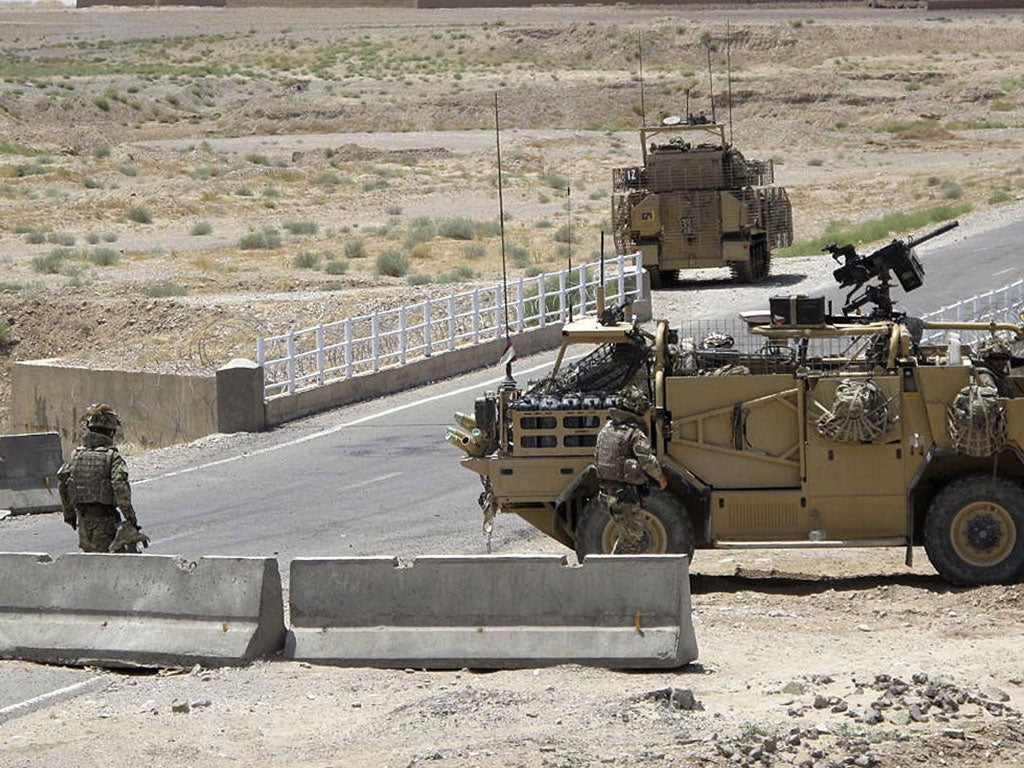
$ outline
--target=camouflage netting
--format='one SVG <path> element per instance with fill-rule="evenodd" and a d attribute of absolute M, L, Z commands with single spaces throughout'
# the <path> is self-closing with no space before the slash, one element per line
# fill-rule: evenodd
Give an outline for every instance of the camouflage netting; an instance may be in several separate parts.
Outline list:
<path fill-rule="evenodd" d="M 890 431 L 899 419 L 899 415 L 891 405 L 891 401 L 879 389 L 875 383 L 869 380 L 842 379 L 838 383 L 832 410 L 828 410 L 819 404 L 825 413 L 816 421 L 816 427 L 821 436 L 840 442 L 860 443 L 874 441 Z"/>
<path fill-rule="evenodd" d="M 1004 407 L 998 402 L 998 393 L 995 387 L 973 383 L 960 390 L 952 404 L 947 410 L 947 422 L 951 445 L 960 453 L 970 456 L 979 457 L 989 456 L 1000 450 L 1006 443 L 1006 424 Z"/>

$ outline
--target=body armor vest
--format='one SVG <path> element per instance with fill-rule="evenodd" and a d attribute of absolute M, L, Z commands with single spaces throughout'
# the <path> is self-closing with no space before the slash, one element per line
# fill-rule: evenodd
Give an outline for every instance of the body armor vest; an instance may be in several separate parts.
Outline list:
<path fill-rule="evenodd" d="M 76 504 L 89 503 L 113 505 L 114 501 L 110 475 L 110 469 L 113 456 L 113 448 L 76 448 L 71 461 L 71 480 L 73 487 L 73 497 Z"/>
<path fill-rule="evenodd" d="M 646 480 L 646 475 L 640 467 L 632 449 L 632 431 L 637 428 L 627 424 L 611 421 L 600 432 L 597 439 L 596 454 L 598 474 L 601 480 L 634 484 L 643 484 Z"/>

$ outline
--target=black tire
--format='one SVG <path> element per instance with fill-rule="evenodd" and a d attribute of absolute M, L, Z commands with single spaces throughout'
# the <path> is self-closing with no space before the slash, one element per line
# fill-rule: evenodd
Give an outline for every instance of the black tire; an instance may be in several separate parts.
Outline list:
<path fill-rule="evenodd" d="M 651 290 L 656 290 L 675 282 L 677 272 L 674 270 L 661 270 L 654 267 L 649 270 Z"/>
<path fill-rule="evenodd" d="M 935 496 L 928 510 L 924 528 L 925 547 L 930 561 L 943 578 L 956 585 L 1006 584 L 1020 581 L 1024 575 L 1024 488 L 1011 480 L 982 475 L 961 478 L 949 483 Z"/>
<path fill-rule="evenodd" d="M 764 239 L 756 239 L 750 242 L 750 260 L 746 262 L 735 262 L 730 264 L 735 281 L 746 284 L 758 282 L 768 277 L 770 269 L 771 256 Z"/>
<path fill-rule="evenodd" d="M 685 554 L 692 558 L 694 550 L 694 536 L 692 523 L 682 504 L 670 493 L 657 490 L 643 498 L 646 531 L 641 554 Z M 580 561 L 588 554 L 610 554 L 617 538 L 617 530 L 606 505 L 601 502 L 599 496 L 595 496 L 585 507 L 575 530 L 575 548 Z"/>

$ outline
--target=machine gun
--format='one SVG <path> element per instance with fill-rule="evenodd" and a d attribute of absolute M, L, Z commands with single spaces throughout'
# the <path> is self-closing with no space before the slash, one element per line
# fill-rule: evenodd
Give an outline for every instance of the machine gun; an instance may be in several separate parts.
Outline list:
<path fill-rule="evenodd" d="M 958 226 L 959 221 L 952 221 L 916 238 L 905 240 L 895 239 L 890 243 L 865 256 L 858 254 L 852 244 L 839 247 L 834 243 L 824 247 L 841 266 L 832 273 L 841 288 L 852 287 L 846 297 L 843 309 L 844 315 L 848 315 L 866 304 L 874 304 L 873 308 L 866 320 L 892 319 L 904 313 L 895 313 L 890 295 L 892 272 L 906 293 L 923 285 L 924 270 L 913 248 Z M 877 284 L 866 284 L 877 278 Z"/>

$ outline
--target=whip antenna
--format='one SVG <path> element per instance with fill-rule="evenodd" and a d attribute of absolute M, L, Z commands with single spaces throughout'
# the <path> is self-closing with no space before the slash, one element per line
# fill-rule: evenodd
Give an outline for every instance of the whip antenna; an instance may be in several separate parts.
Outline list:
<path fill-rule="evenodd" d="M 571 207 L 571 187 L 567 186 L 566 191 L 567 230 L 567 238 L 568 242 L 567 246 L 569 281 L 571 285 L 572 273 L 572 230 Z M 569 321 L 573 322 L 572 300 L 570 291 L 569 306 Z"/>
<path fill-rule="evenodd" d="M 497 170 L 498 195 L 499 199 L 499 223 L 504 303 L 504 316 L 506 341 L 510 343 L 510 328 L 509 319 L 507 269 L 503 201 L 503 189 L 500 144 L 500 134 L 498 104 L 498 94 L 494 93 L 494 107 L 496 138 Z"/>
<path fill-rule="evenodd" d="M 501 254 L 505 334 L 506 342 L 505 349 L 500 362 L 505 364 L 505 377 L 502 387 L 508 390 L 513 390 L 517 387 L 512 374 L 512 363 L 516 358 L 515 351 L 511 341 L 510 332 L 507 269 L 504 217 L 502 172 L 501 165 L 499 116 L 498 109 L 498 96 L 495 92 L 494 99 L 494 105 L 499 205 L 499 223 Z"/>
<path fill-rule="evenodd" d="M 706 44 L 708 69 L 709 75 L 709 90 L 711 107 L 712 123 L 716 123 L 713 84 L 713 79 L 711 55 L 711 44 L 710 40 Z"/>
<path fill-rule="evenodd" d="M 730 146 L 733 142 L 732 98 L 731 61 L 731 40 L 732 42 L 730 21 L 727 20 L 726 62 L 727 64 L 727 93 L 729 136 L 729 140 Z"/>
<path fill-rule="evenodd" d="M 645 108 L 645 94 L 643 68 L 642 35 L 638 33 L 638 50 L 639 68 L 640 90 L 640 99 L 641 127 L 646 127 Z"/>

